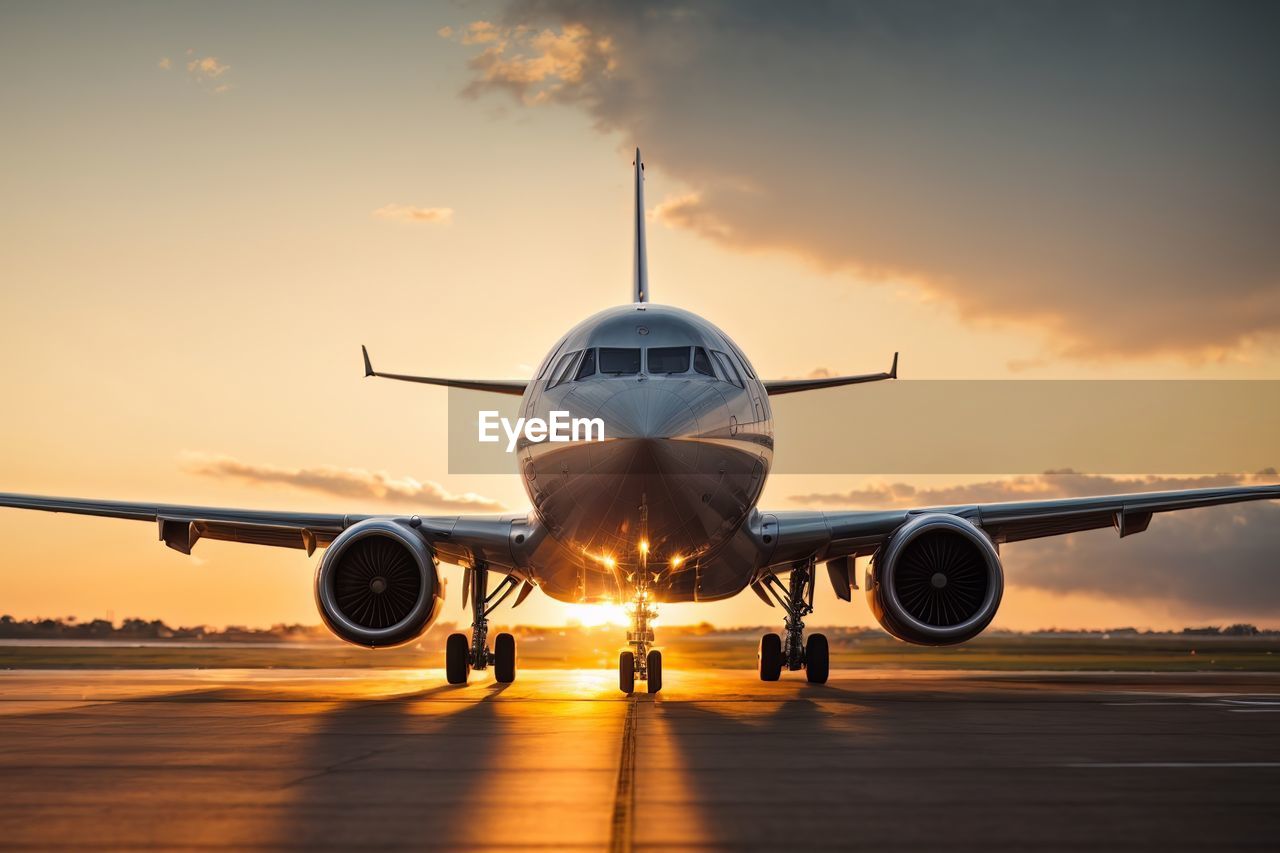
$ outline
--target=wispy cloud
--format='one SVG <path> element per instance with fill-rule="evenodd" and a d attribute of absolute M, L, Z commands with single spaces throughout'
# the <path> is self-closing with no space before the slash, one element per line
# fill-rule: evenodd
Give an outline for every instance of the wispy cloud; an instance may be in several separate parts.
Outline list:
<path fill-rule="evenodd" d="M 189 75 L 194 79 L 202 82 L 221 78 L 230 70 L 230 66 L 221 62 L 215 56 L 205 56 L 188 61 L 186 68 Z"/>
<path fill-rule="evenodd" d="M 379 218 L 412 223 L 439 224 L 448 224 L 453 221 L 454 209 L 446 207 L 422 207 L 392 203 L 372 211 L 372 215 Z"/>
<path fill-rule="evenodd" d="M 857 508 L 948 506 L 981 502 L 1013 501 L 1079 497 L 1094 495 L 1220 487 L 1276 480 L 1277 471 L 1268 469 L 1252 476 L 1229 474 L 1186 477 L 1151 476 L 1123 477 L 1083 474 L 1069 470 L 1053 471 L 1040 475 L 977 482 L 952 486 L 919 488 L 907 482 L 879 482 L 840 492 L 811 493 L 791 496 L 790 501 L 811 506 L 834 506 Z"/>
<path fill-rule="evenodd" d="M 482 49 L 468 64 L 477 74 L 464 93 L 473 97 L 489 90 L 505 90 L 529 105 L 560 100 L 573 100 L 587 81 L 612 72 L 616 64 L 612 39 L 595 33 L 588 27 L 579 23 L 541 29 L 523 25 L 507 26 L 482 20 L 472 22 L 458 32 L 448 26 L 437 32 L 442 37 Z"/>
<path fill-rule="evenodd" d="M 266 464 L 247 463 L 229 456 L 189 452 L 181 456 L 182 467 L 188 472 L 199 475 L 267 485 L 284 485 L 315 492 L 358 499 L 370 499 L 406 504 L 420 505 L 424 509 L 466 512 L 483 512 L 500 511 L 505 507 L 498 501 L 472 492 L 455 493 L 434 482 L 417 480 L 410 477 L 395 477 L 385 472 L 329 465 L 305 468 L 291 468 Z"/>
<path fill-rule="evenodd" d="M 223 94 L 234 88 L 234 84 L 229 78 L 231 66 L 212 55 L 198 55 L 194 49 L 186 49 L 185 69 L 187 79 L 207 93 L 216 95 Z M 175 60 L 169 56 L 162 56 L 155 65 L 162 72 L 172 71 L 175 67 Z"/>

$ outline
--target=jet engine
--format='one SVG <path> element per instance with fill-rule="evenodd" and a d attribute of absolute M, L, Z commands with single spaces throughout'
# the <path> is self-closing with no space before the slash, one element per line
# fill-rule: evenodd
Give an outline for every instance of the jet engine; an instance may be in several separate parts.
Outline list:
<path fill-rule="evenodd" d="M 987 627 L 997 611 L 1003 592 L 1003 571 L 998 553 L 986 534 L 965 518 L 931 512 L 914 517 L 897 529 L 874 556 L 866 575 L 866 593 L 871 609 L 883 628 L 898 639 L 917 644 L 935 646 L 955 644 L 971 639 Z"/>
<path fill-rule="evenodd" d="M 316 570 L 315 591 L 317 605 L 324 622 L 333 633 L 345 641 L 370 648 L 389 647 L 405 644 L 422 635 L 432 624 L 440 611 L 444 594 L 434 553 L 420 534 L 407 524 L 388 519 L 368 519 L 352 526 L 339 535 L 327 549 Z"/>

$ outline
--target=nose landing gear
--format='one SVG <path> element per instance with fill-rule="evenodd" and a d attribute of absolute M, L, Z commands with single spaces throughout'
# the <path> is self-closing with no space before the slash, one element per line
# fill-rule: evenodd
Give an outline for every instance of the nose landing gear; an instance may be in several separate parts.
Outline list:
<path fill-rule="evenodd" d="M 805 670 L 809 683 L 826 683 L 829 676 L 829 644 L 824 634 L 812 634 L 805 642 L 803 617 L 813 612 L 815 560 L 811 558 L 793 565 L 787 586 L 776 575 L 770 574 L 763 579 L 762 585 L 784 610 L 785 641 L 779 635 L 771 633 L 762 636 L 758 652 L 758 671 L 761 681 L 778 681 L 784 666 L 790 671 Z"/>
<path fill-rule="evenodd" d="M 647 693 L 658 693 L 662 687 L 662 651 L 650 648 L 654 641 L 654 634 L 649 622 L 658 614 L 648 599 L 647 584 L 645 591 L 637 590 L 631 609 L 633 621 L 632 628 L 627 635 L 627 642 L 634 648 L 619 653 L 619 687 L 622 692 L 629 694 L 634 692 L 636 679 L 646 682 Z"/>
<path fill-rule="evenodd" d="M 464 574 L 464 605 L 470 600 L 473 620 L 470 640 L 464 633 L 452 633 L 446 641 L 446 675 L 448 683 L 458 685 L 467 683 L 471 670 L 483 670 L 492 664 L 494 668 L 495 680 L 500 683 L 513 683 L 516 675 L 516 644 L 514 636 L 508 633 L 497 633 L 492 651 L 488 646 L 488 617 L 521 583 L 513 576 L 507 575 L 491 593 L 487 591 L 488 571 L 486 563 L 477 563 Z"/>
<path fill-rule="evenodd" d="M 633 599 L 629 608 L 632 618 L 632 627 L 627 636 L 627 640 L 632 649 L 619 653 L 619 687 L 622 692 L 629 694 L 634 692 L 637 679 L 645 682 L 648 694 L 658 693 L 662 687 L 662 656 L 660 651 L 650 648 L 654 642 L 654 634 L 650 622 L 658 616 L 649 593 L 649 585 L 652 578 L 648 568 L 649 546 L 647 535 L 648 510 L 646 501 L 641 503 L 640 510 L 640 522 L 639 563 L 631 580 L 633 587 Z M 624 578 L 619 574 L 620 587 Z"/>

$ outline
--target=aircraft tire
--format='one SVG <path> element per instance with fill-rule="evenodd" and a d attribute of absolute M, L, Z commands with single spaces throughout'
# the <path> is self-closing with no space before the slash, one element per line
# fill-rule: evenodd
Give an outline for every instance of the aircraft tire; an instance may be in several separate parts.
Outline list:
<path fill-rule="evenodd" d="M 810 635 L 807 639 L 805 649 L 805 664 L 807 680 L 811 683 L 823 684 L 827 682 L 829 674 L 829 646 L 827 638 L 822 634 L 816 633 Z"/>
<path fill-rule="evenodd" d="M 516 641 L 511 633 L 498 633 L 495 638 L 494 654 L 495 658 L 494 668 L 496 682 L 507 684 L 514 682 L 517 668 Z"/>
<path fill-rule="evenodd" d="M 662 656 L 660 651 L 656 650 L 652 650 L 648 653 L 647 660 L 647 680 L 646 684 L 648 693 L 653 694 L 658 693 L 662 688 Z"/>
<path fill-rule="evenodd" d="M 459 685 L 467 683 L 470 669 L 469 655 L 470 651 L 470 644 L 467 635 L 462 633 L 452 633 L 446 640 L 446 677 L 449 684 Z"/>
<path fill-rule="evenodd" d="M 623 693 L 630 694 L 634 693 L 635 681 L 635 656 L 633 651 L 622 651 L 619 657 L 619 685 L 620 689 Z"/>
<path fill-rule="evenodd" d="M 760 679 L 767 682 L 778 681 L 781 674 L 783 663 L 781 638 L 776 633 L 766 633 L 761 638 L 758 650 L 758 671 Z"/>

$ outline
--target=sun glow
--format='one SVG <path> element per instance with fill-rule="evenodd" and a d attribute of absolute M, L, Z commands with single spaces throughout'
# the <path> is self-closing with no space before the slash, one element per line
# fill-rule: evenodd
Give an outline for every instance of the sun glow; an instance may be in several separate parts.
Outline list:
<path fill-rule="evenodd" d="M 630 615 L 622 604 L 606 603 L 600 604 L 571 604 L 567 606 L 566 623 L 586 627 L 598 627 L 606 625 L 625 627 L 630 625 Z"/>

